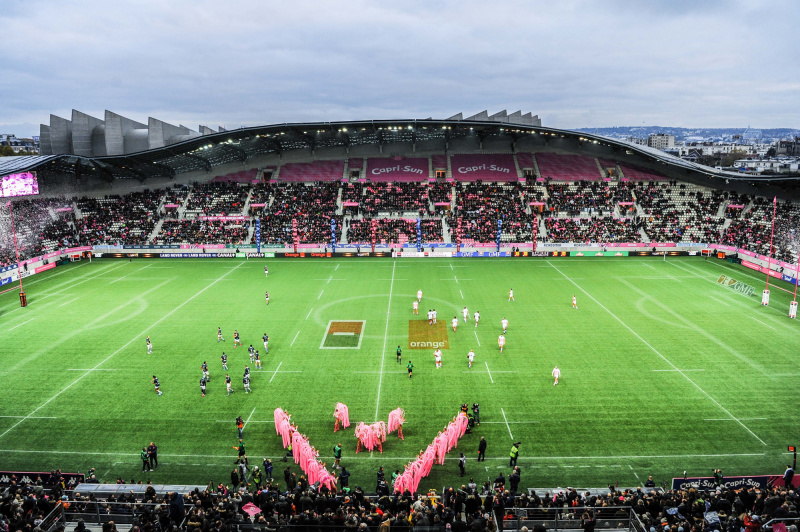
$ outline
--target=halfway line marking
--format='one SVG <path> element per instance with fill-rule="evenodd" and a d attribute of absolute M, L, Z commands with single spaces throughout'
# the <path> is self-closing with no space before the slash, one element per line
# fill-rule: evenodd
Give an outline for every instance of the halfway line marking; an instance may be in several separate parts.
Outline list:
<path fill-rule="evenodd" d="M 391 306 L 391 302 L 393 293 L 393 285 L 395 273 L 396 262 L 393 262 L 392 279 L 390 286 L 389 302 L 387 308 L 387 314 L 384 337 L 383 347 L 380 354 L 381 358 L 381 362 L 376 404 L 376 409 L 374 419 L 378 419 L 378 418 L 382 385 L 382 379 L 384 370 L 386 346 L 388 338 L 388 330 Z"/>

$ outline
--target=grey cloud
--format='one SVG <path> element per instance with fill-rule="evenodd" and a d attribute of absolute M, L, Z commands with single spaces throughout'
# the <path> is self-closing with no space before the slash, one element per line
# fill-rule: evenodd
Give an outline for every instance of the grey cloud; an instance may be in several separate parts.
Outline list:
<path fill-rule="evenodd" d="M 0 15 L 0 34 L 13 35 L 25 54 L 6 54 L 0 61 L 0 90 L 4 94 L 0 131 L 46 121 L 51 112 L 67 117 L 73 107 L 100 117 L 106 108 L 144 121 L 149 115 L 195 128 L 200 123 L 231 127 L 273 122 L 400 117 L 445 117 L 460 111 L 529 110 L 543 117 L 544 124 L 567 128 L 649 123 L 680 126 L 797 126 L 799 113 L 795 104 L 800 73 L 794 53 L 800 41 L 792 25 L 800 18 L 800 4 L 786 0 L 771 2 L 678 1 L 669 3 L 623 1 L 493 2 L 452 1 L 375 3 L 361 0 L 345 3 L 299 1 L 279 4 L 250 0 L 225 3 L 197 0 L 116 2 L 80 1 L 64 4 L 53 1 L 26 2 L 11 0 Z M 37 134 L 36 127 L 13 131 L 19 134 Z"/>

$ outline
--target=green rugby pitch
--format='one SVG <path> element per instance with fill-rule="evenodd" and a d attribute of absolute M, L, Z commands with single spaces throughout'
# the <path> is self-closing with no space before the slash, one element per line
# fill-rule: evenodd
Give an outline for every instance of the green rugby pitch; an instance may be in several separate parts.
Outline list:
<path fill-rule="evenodd" d="M 751 285 L 760 297 L 765 276 L 723 261 L 688 258 L 439 259 L 217 260 L 97 260 L 60 267 L 27 280 L 28 308 L 20 309 L 16 291 L 0 296 L 0 470 L 84 472 L 94 466 L 102 481 L 151 479 L 155 483 L 227 482 L 236 456 L 236 415 L 246 419 L 245 440 L 251 464 L 284 456 L 273 422 L 273 409 L 283 406 L 330 466 L 333 445 L 344 443 L 343 465 L 352 471 L 351 484 L 374 490 L 375 469 L 399 470 L 429 443 L 464 403 L 481 403 L 481 423 L 420 486 L 427 489 L 458 482 L 457 452 L 468 455 L 467 474 L 480 482 L 509 470 L 508 454 L 512 441 L 521 441 L 522 483 L 527 487 L 638 485 L 651 474 L 659 483 L 684 472 L 705 477 L 720 466 L 726 474 L 780 474 L 787 462 L 786 445 L 799 443 L 800 415 L 794 407 L 800 324 L 787 318 L 790 295 L 774 289 L 770 307 L 716 283 L 722 273 Z M 405 442 L 391 435 L 382 453 L 356 453 L 353 428 L 333 434 L 334 403 L 348 404 L 351 422 L 383 420 L 396 406 L 406 409 Z M 427 308 L 436 308 L 448 342 L 441 369 L 435 369 L 431 349 L 409 349 L 409 320 L 426 321 Z M 241 379 L 249 343 L 263 352 L 262 334 L 270 335 L 270 353 L 263 357 L 263 370 L 253 370 L 252 395 L 243 394 Z M 137 451 L 152 440 L 159 444 L 159 470 L 143 475 Z M 335 322 L 363 321 L 360 335 L 328 335 Z M 229 370 L 238 393 L 227 397 L 219 358 L 223 350 L 229 355 Z M 212 370 L 207 396 L 201 397 L 199 385 L 203 360 Z M 479 328 L 460 319 L 463 306 L 482 314 Z M 510 321 L 503 355 L 496 346 L 503 316 Z M 480 435 L 488 440 L 487 462 L 474 461 Z M 424 291 L 419 317 L 411 314 L 418 288 Z M 563 370 L 560 384 L 553 387 L 550 372 L 556 364 Z M 160 377 L 163 395 L 157 397 L 150 382 L 154 373 Z M 232 330 L 238 330 L 246 348 L 233 348 Z M 473 348 L 478 356 L 469 370 L 465 354 Z M 461 320 L 457 333 L 448 328 L 453 314 Z M 281 481 L 284 464 L 276 461 L 274 476 Z M 414 379 L 408 379 L 405 364 L 414 361 Z M 153 355 L 146 354 L 145 336 L 153 341 Z M 402 364 L 396 363 L 396 346 L 404 348 Z M 218 325 L 228 341 L 215 341 Z M 272 300 L 267 307 L 262 296 L 268 288 Z M 271 266 L 268 280 L 263 275 L 264 261 Z M 579 310 L 571 309 L 572 294 L 577 296 Z M 517 301 L 506 301 L 512 287 Z"/>

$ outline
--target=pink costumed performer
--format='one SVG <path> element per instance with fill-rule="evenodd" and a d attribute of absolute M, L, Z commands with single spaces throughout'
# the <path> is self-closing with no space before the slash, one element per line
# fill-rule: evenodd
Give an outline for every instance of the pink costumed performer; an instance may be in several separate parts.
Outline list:
<path fill-rule="evenodd" d="M 402 408 L 397 408 L 389 413 L 388 422 L 388 432 L 389 434 L 396 431 L 398 432 L 398 436 L 400 439 L 404 439 L 402 429 L 405 422 L 405 414 Z"/>
<path fill-rule="evenodd" d="M 350 425 L 349 418 L 349 414 L 348 407 L 344 404 L 340 402 L 336 404 L 334 416 L 335 422 L 334 432 L 338 431 L 341 423 L 342 428 L 348 428 Z"/>

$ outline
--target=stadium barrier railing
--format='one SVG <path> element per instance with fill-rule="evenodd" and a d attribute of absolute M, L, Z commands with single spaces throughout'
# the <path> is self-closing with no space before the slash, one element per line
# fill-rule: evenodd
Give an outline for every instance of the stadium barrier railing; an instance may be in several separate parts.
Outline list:
<path fill-rule="evenodd" d="M 40 526 L 44 532 L 54 532 L 63 526 L 67 528 L 74 527 L 78 521 L 82 520 L 88 526 L 101 526 L 107 523 L 112 522 L 121 527 L 128 528 L 136 523 L 141 522 L 144 515 L 159 516 L 165 512 L 169 514 L 169 503 L 117 502 L 74 500 L 62 500 L 56 507 L 43 521 Z"/>
<path fill-rule="evenodd" d="M 630 532 L 647 532 L 646 528 L 637 515 L 630 506 L 618 506 L 614 507 L 563 507 L 541 508 L 510 508 L 506 510 L 506 515 L 502 521 L 502 531 L 518 531 L 525 527 L 530 530 L 539 525 L 543 526 L 549 531 L 555 531 L 559 530 L 570 531 L 583 529 L 583 517 L 587 514 L 593 514 L 596 521 L 596 529 L 603 530 L 626 530 Z"/>

